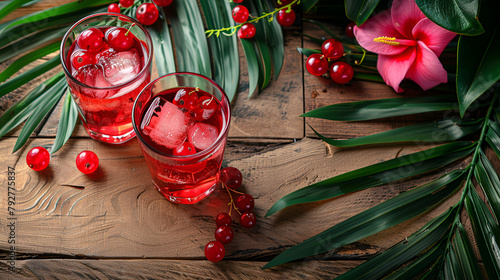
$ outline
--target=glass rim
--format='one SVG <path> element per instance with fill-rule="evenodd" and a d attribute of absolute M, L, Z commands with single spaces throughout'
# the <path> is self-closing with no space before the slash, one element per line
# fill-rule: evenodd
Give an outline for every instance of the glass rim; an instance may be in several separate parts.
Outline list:
<path fill-rule="evenodd" d="M 142 144 L 146 145 L 147 148 L 155 153 L 167 158 L 174 159 L 192 159 L 200 157 L 202 158 L 208 154 L 216 148 L 221 142 L 228 131 L 231 119 L 231 108 L 229 100 L 224 90 L 213 80 L 203 75 L 197 73 L 189 72 L 174 72 L 159 77 L 148 83 L 138 95 L 135 100 L 132 109 L 132 125 L 137 137 Z M 135 111 L 137 102 L 142 94 L 151 87 L 158 81 L 163 78 L 171 76 L 177 76 L 179 75 L 196 76 L 206 80 L 221 92 L 222 96 L 227 102 L 227 118 L 226 124 L 219 133 L 217 139 L 210 146 L 203 150 L 194 154 L 190 155 L 183 155 L 179 156 L 166 153 L 159 150 L 151 146 L 148 142 L 144 140 L 136 125 L 135 118 Z M 221 108 L 222 111 L 222 105 Z"/>
<path fill-rule="evenodd" d="M 126 15 L 121 14 L 117 13 L 105 12 L 100 13 L 92 14 L 81 19 L 71 26 L 65 34 L 62 39 L 60 47 L 60 58 L 62 63 L 63 70 L 69 79 L 80 86 L 85 87 L 90 89 L 103 90 L 116 90 L 128 85 L 130 85 L 136 82 L 138 78 L 144 75 L 151 63 L 153 55 L 153 43 L 150 35 L 146 28 L 145 28 L 136 20 Z M 130 80 L 125 82 L 124 83 L 109 87 L 96 87 L 87 85 L 77 80 L 70 72 L 66 67 L 64 50 L 65 44 L 71 32 L 75 28 L 83 22 L 91 18 L 97 17 L 98 16 L 111 16 L 122 17 L 132 22 L 142 30 L 146 36 L 146 38 L 149 42 L 150 48 L 148 48 L 148 58 L 140 72 Z"/>

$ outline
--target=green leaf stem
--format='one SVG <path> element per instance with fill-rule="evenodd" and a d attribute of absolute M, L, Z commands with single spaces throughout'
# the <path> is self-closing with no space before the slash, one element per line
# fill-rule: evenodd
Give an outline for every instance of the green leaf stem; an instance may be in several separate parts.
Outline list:
<path fill-rule="evenodd" d="M 57 152 L 69 139 L 76 125 L 78 118 L 78 109 L 68 89 L 61 113 L 57 133 L 55 138 L 54 143 L 50 151 L 51 154 Z"/>

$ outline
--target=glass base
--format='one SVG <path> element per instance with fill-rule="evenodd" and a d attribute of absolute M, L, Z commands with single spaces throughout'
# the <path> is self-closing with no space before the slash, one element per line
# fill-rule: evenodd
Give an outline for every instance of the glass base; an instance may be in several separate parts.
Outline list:
<path fill-rule="evenodd" d="M 126 142 L 132 139 L 136 136 L 136 134 L 134 130 L 132 130 L 122 135 L 118 136 L 112 136 L 96 132 L 86 129 L 86 130 L 91 138 L 101 142 L 112 144 L 121 144 Z"/>
<path fill-rule="evenodd" d="M 156 189 L 172 203 L 185 204 L 193 204 L 197 203 L 209 195 L 215 190 L 216 186 L 215 180 L 209 184 L 202 185 L 194 189 L 181 190 L 169 192 L 164 189 L 159 187 L 153 182 Z"/>

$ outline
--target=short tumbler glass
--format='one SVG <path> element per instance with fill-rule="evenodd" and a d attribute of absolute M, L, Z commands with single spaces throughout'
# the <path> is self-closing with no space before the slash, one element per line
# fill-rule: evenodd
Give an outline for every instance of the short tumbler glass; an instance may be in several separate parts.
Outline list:
<path fill-rule="evenodd" d="M 85 17 L 73 25 L 64 36 L 61 44 L 60 55 L 61 61 L 72 96 L 77 105 L 80 118 L 87 132 L 92 138 L 105 143 L 118 144 L 125 142 L 135 137 L 131 117 L 132 109 L 135 99 L 140 92 L 151 80 L 151 62 L 153 54 L 152 42 L 148 31 L 135 20 L 127 16 L 114 13 L 100 13 Z M 117 50 L 112 48 L 105 35 L 102 48 L 98 50 L 85 49 L 78 45 L 78 36 L 84 31 L 90 28 L 97 28 L 104 34 L 117 27 L 123 27 L 133 34 L 134 45 L 128 50 Z M 78 66 L 80 61 L 93 61 L 90 65 Z M 83 54 L 91 59 L 87 60 L 78 58 Z"/>
<path fill-rule="evenodd" d="M 224 153 L 230 121 L 230 103 L 224 91 L 214 81 L 199 74 L 183 72 L 170 74 L 158 78 L 145 87 L 134 103 L 132 118 L 133 126 L 144 155 L 148 167 L 150 171 L 155 188 L 171 202 L 182 204 L 194 204 L 209 195 L 215 189 Z M 184 90 L 195 90 L 203 93 L 205 98 L 217 98 L 217 117 L 209 120 L 216 124 L 211 127 L 219 126 L 218 132 L 204 149 L 200 150 L 196 148 L 196 153 L 188 155 L 174 155 L 162 146 L 154 143 L 152 139 L 144 133 L 144 125 L 153 122 L 151 115 L 160 99 L 173 102 L 173 96 Z M 192 135 L 190 130 L 198 125 L 205 126 L 204 121 L 198 123 L 194 118 L 189 127 L 189 135 Z M 168 126 L 167 130 L 172 127 L 178 127 L 178 125 L 172 125 L 168 118 L 163 118 L 163 124 Z M 191 136 L 185 136 L 185 141 L 192 140 Z M 193 111 L 183 110 L 184 114 L 189 114 Z M 182 109 L 174 108 L 174 111 Z"/>

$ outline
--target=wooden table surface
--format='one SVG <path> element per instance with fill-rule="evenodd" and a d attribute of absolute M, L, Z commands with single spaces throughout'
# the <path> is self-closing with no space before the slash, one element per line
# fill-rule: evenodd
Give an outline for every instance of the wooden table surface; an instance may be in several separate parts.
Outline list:
<path fill-rule="evenodd" d="M 316 48 L 320 47 L 290 30 L 285 30 L 285 63 L 280 77 L 254 99 L 247 99 L 248 78 L 244 56 L 240 54 L 241 90 L 232 106 L 234 111 L 223 165 L 238 167 L 243 173 L 243 190 L 254 197 L 257 225 L 251 229 L 245 229 L 236 224 L 234 241 L 226 246 L 226 258 L 218 264 L 205 260 L 203 249 L 206 243 L 214 239 L 214 216 L 227 210 L 228 194 L 218 190 L 198 204 L 190 206 L 172 204 L 153 188 L 150 176 L 136 139 L 119 146 L 100 143 L 89 138 L 82 125 L 78 124 L 69 142 L 53 155 L 49 167 L 40 173 L 29 169 L 24 160 L 30 147 L 51 145 L 55 138 L 62 101 L 24 147 L 16 153 L 11 152 L 20 129 L 16 130 L 0 140 L 0 183 L 2 190 L 0 198 L 1 244 L 0 279 L 126 279 L 145 278 L 149 279 L 190 278 L 213 279 L 292 279 L 297 278 L 330 279 L 350 269 L 408 236 L 458 200 L 455 195 L 435 210 L 363 240 L 323 255 L 265 270 L 260 269 L 269 260 L 284 250 L 354 215 L 413 187 L 419 182 L 429 181 L 428 177 L 416 178 L 409 182 L 390 184 L 322 202 L 293 206 L 267 218 L 263 214 L 282 196 L 312 183 L 368 165 L 420 150 L 420 146 L 399 144 L 387 146 L 346 149 L 334 148 L 317 139 L 307 123 L 328 137 L 347 138 L 369 134 L 414 123 L 425 116 L 398 118 L 359 123 L 330 122 L 297 117 L 303 113 L 332 103 L 393 97 L 399 96 L 384 84 L 355 81 L 348 85 L 338 85 L 329 80 L 309 75 L 304 69 L 304 57 L 296 51 L 297 47 Z M 100 157 L 100 167 L 96 173 L 86 176 L 79 172 L 74 163 L 76 155 L 83 150 L 92 150 Z M 0 99 L 0 114 L 42 80 L 61 69 L 57 68 L 31 83 Z M 16 197 L 15 216 L 9 218 L 7 208 L 7 170 L 15 168 Z M 12 233 L 6 224 L 15 221 L 15 274 L 11 273 L 6 260 L 12 252 L 7 236 Z M 68 1 L 44 1 L 12 13 L 8 19 Z M 302 32 L 320 37 L 327 35 L 309 23 L 303 21 Z M 0 71 L 7 66 L 0 63 Z"/>

